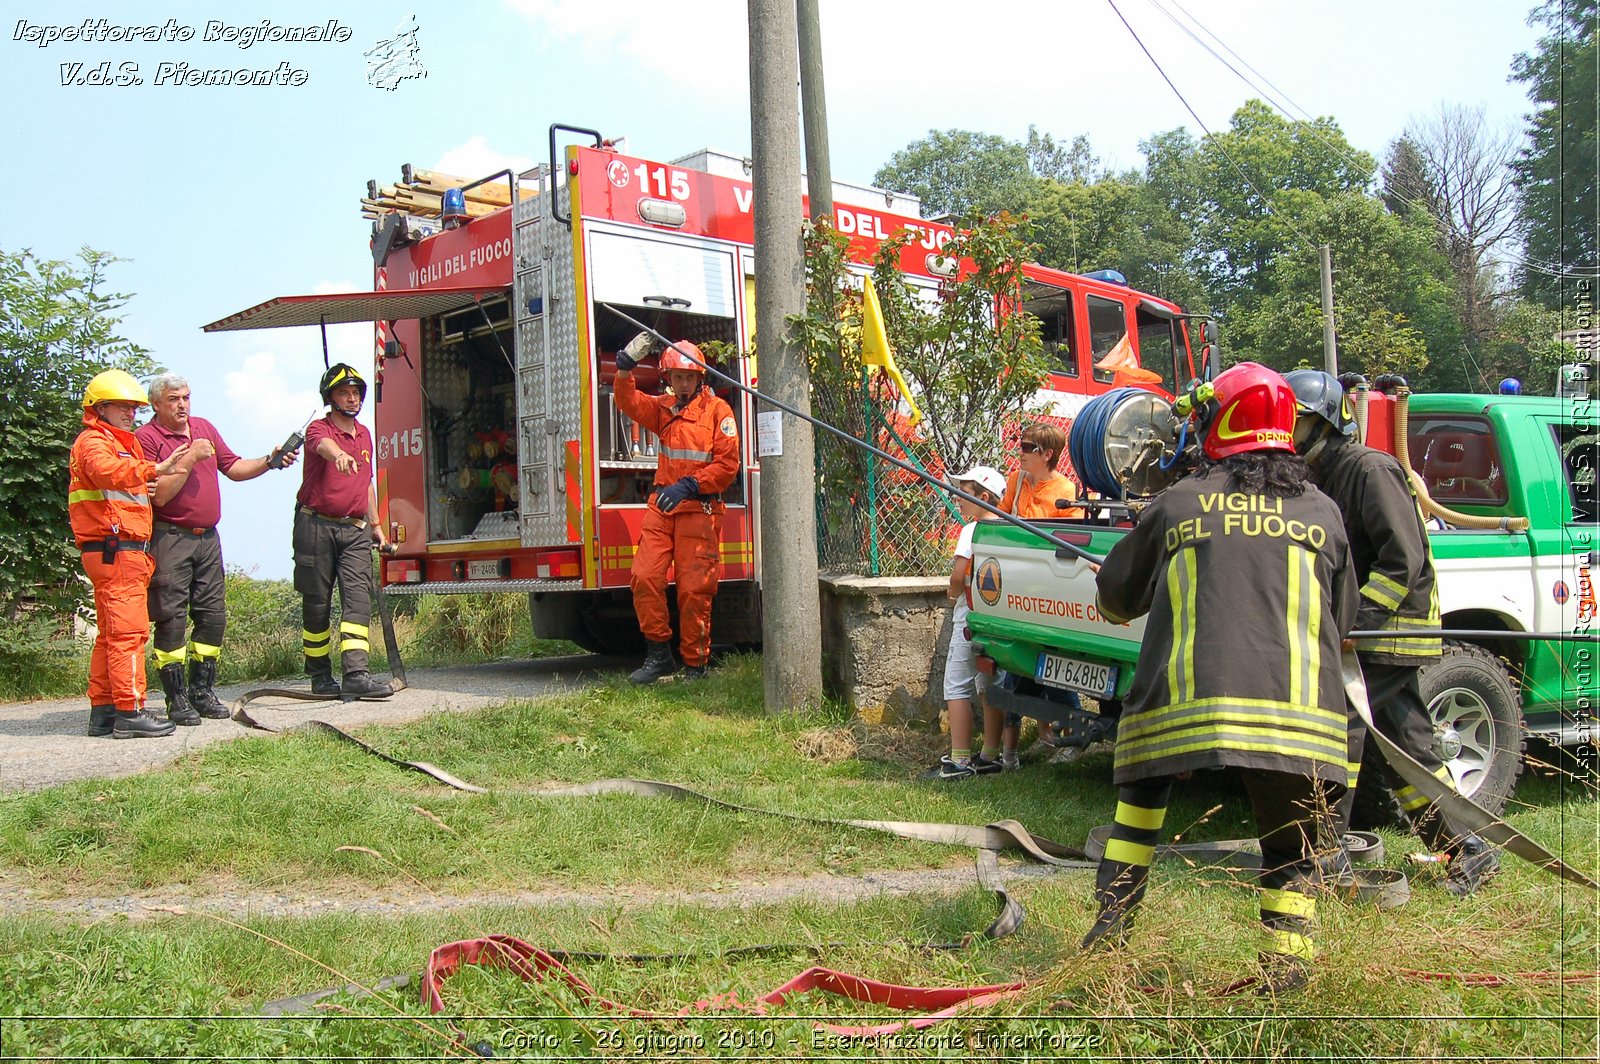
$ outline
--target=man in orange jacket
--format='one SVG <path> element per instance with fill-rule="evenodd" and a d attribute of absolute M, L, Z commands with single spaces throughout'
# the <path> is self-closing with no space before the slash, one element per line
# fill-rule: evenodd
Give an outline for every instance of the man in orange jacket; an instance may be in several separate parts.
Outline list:
<path fill-rule="evenodd" d="M 640 395 L 631 371 L 651 351 L 653 337 L 641 332 L 616 357 L 615 399 L 618 407 L 634 421 L 660 438 L 657 472 L 633 563 L 631 584 L 636 614 L 649 645 L 645 663 L 629 677 L 633 683 L 648 684 L 677 670 L 671 648 L 672 631 L 666 600 L 669 567 L 675 571 L 680 622 L 680 649 L 688 680 L 704 678 L 709 658 L 711 609 L 720 574 L 721 523 L 725 507 L 719 495 L 732 484 L 740 466 L 737 428 L 731 407 L 704 384 L 704 359 L 697 345 L 684 340 L 675 344 L 693 357 L 669 346 L 658 362 L 670 388 L 663 396 Z"/>
<path fill-rule="evenodd" d="M 136 410 L 149 404 L 145 389 L 129 373 L 110 369 L 92 378 L 83 397 L 83 429 L 70 454 L 69 519 L 85 571 L 93 586 L 98 629 L 91 657 L 89 696 L 92 710 L 87 735 L 120 738 L 161 737 L 173 733 L 175 724 L 145 715 L 145 649 L 149 636 L 147 590 L 154 567 L 150 549 L 154 482 L 177 466 L 189 450 L 185 443 L 158 464 L 148 461 L 133 431 Z"/>

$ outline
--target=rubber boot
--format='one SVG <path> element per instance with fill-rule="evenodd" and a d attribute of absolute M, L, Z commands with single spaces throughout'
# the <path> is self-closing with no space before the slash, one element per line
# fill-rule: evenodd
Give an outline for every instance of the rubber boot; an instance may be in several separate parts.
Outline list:
<path fill-rule="evenodd" d="M 1081 947 L 1084 951 L 1122 946 L 1132 927 L 1134 912 L 1144 897 L 1149 875 L 1149 867 L 1102 858 L 1097 871 L 1095 897 L 1099 904 L 1099 911 L 1095 922 L 1082 941 Z"/>
<path fill-rule="evenodd" d="M 166 717 L 171 723 L 181 726 L 198 726 L 201 722 L 201 717 L 188 700 L 185 685 L 183 662 L 173 662 L 159 669 L 160 679 L 165 693 L 166 703 Z"/>
<path fill-rule="evenodd" d="M 177 729 L 172 721 L 161 721 L 149 715 L 142 709 L 129 712 L 116 711 L 113 727 L 113 737 L 118 740 L 126 739 L 162 737 L 170 735 Z"/>
<path fill-rule="evenodd" d="M 214 689 L 218 663 L 215 658 L 205 659 L 191 659 L 188 670 L 189 690 L 189 701 L 201 717 L 212 719 L 228 719 L 231 715 L 229 709 L 216 695 Z"/>
<path fill-rule="evenodd" d="M 374 680 L 367 670 L 351 672 L 345 675 L 340 686 L 340 697 L 342 701 L 349 702 L 364 698 L 387 698 L 393 694 L 393 689 L 388 682 Z"/>
<path fill-rule="evenodd" d="M 340 682 L 333 677 L 330 662 L 326 657 L 309 657 L 305 658 L 305 670 L 311 681 L 312 694 L 328 698 L 339 697 L 341 693 Z"/>
<path fill-rule="evenodd" d="M 115 707 L 110 705 L 103 706 L 91 706 L 90 718 L 86 734 L 91 737 L 108 737 L 112 735 L 115 716 Z"/>
<path fill-rule="evenodd" d="M 635 684 L 650 684 L 677 671 L 678 666 L 673 656 L 670 642 L 649 641 L 647 655 L 641 667 L 633 672 L 628 679 Z"/>

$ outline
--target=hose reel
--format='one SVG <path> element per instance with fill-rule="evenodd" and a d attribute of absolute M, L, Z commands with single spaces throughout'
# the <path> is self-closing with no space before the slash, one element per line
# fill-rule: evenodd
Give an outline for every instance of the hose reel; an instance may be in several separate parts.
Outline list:
<path fill-rule="evenodd" d="M 1092 399 L 1072 422 L 1068 443 L 1069 457 L 1087 489 L 1111 498 L 1151 498 L 1178 480 L 1187 470 L 1187 463 L 1177 460 L 1192 438 L 1183 430 L 1187 420 L 1175 416 L 1171 401 L 1156 393 L 1140 388 L 1125 387 L 1114 389 Z"/>

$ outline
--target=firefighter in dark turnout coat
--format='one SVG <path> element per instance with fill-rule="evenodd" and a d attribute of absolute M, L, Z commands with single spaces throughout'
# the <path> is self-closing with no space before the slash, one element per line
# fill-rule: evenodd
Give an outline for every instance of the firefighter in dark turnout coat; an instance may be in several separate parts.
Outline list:
<path fill-rule="evenodd" d="M 1309 463 L 1315 483 L 1340 506 L 1361 594 L 1355 629 L 1397 631 L 1440 628 L 1440 614 L 1435 573 L 1427 531 L 1412 486 L 1397 458 L 1355 442 L 1355 418 L 1339 380 L 1322 371 L 1300 370 L 1286 376 L 1297 397 L 1296 446 Z M 1360 641 L 1356 647 L 1374 720 L 1383 733 L 1441 780 L 1450 781 L 1449 772 L 1435 748 L 1432 720 L 1419 688 L 1420 667 L 1441 658 L 1441 641 L 1436 638 L 1387 638 Z M 1430 848 L 1450 855 L 1445 886 L 1456 895 L 1467 895 L 1498 868 L 1497 854 L 1477 837 L 1453 830 L 1429 801 L 1385 763 L 1384 778 Z M 1334 839 L 1348 828 L 1365 737 L 1365 726 L 1353 711 L 1349 713 L 1349 789 L 1338 803 Z"/>
<path fill-rule="evenodd" d="M 1131 926 L 1131 911 L 1142 899 L 1174 776 L 1201 768 L 1241 768 L 1250 795 L 1262 850 L 1259 903 L 1266 940 L 1261 956 L 1264 987 L 1278 992 L 1303 985 L 1314 952 L 1309 928 L 1315 911 L 1315 824 L 1328 790 L 1346 780 L 1346 722 L 1340 663 L 1340 641 L 1355 619 L 1356 592 L 1339 510 L 1310 484 L 1304 465 L 1293 453 L 1294 396 L 1281 376 L 1263 366 L 1245 362 L 1196 391 L 1209 466 L 1164 491 L 1144 513 L 1135 529 L 1110 551 L 1098 575 L 1098 609 L 1118 623 L 1149 614 L 1134 681 L 1126 698 L 1115 745 L 1115 781 L 1119 788 L 1115 824 L 1097 875 L 1098 917 L 1083 946 L 1117 945 Z"/>

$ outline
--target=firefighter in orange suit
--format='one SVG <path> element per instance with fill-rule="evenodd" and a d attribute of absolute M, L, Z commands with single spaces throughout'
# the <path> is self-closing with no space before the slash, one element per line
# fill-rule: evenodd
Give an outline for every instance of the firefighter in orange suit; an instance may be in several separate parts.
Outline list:
<path fill-rule="evenodd" d="M 704 359 L 695 344 L 683 340 L 663 352 L 658 365 L 670 388 L 665 395 L 641 395 L 630 371 L 652 350 L 653 337 L 641 332 L 616 357 L 615 400 L 623 413 L 660 438 L 657 470 L 632 569 L 631 585 L 637 617 L 648 642 L 647 660 L 629 677 L 633 683 L 648 684 L 677 670 L 671 648 L 672 631 L 666 598 L 669 568 L 674 570 L 681 631 L 679 645 L 688 680 L 704 678 L 709 657 L 712 601 L 719 581 L 721 526 L 725 507 L 719 495 L 733 483 L 739 467 L 737 426 L 730 406 L 705 385 Z"/>
<path fill-rule="evenodd" d="M 136 410 L 149 404 L 145 389 L 127 372 L 110 369 L 92 378 L 83 397 L 83 431 L 71 447 L 68 507 L 71 528 L 86 573 L 94 589 L 97 629 L 91 657 L 89 695 L 92 709 L 87 734 L 118 739 L 167 736 L 175 730 L 175 724 L 145 715 L 145 649 L 150 633 L 146 593 L 154 567 L 151 552 L 153 482 L 176 467 L 189 448 L 185 443 L 160 463 L 148 461 L 133 432 Z"/>

